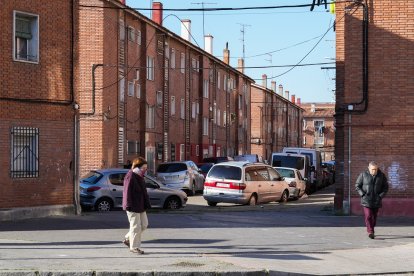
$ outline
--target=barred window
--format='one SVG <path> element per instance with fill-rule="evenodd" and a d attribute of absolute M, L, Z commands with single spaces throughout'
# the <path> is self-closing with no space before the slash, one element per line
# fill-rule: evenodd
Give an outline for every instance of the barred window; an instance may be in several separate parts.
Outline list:
<path fill-rule="evenodd" d="M 30 178 L 39 177 L 39 128 L 21 127 L 13 127 L 11 131 L 11 178 Z"/>

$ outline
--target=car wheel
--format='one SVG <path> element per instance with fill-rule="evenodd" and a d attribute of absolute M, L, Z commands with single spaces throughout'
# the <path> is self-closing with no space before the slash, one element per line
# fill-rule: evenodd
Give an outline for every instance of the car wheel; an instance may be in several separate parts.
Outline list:
<path fill-rule="evenodd" d="M 213 207 L 217 205 L 217 202 L 206 201 L 208 202 L 206 203 L 210 206 L 214 206 Z"/>
<path fill-rule="evenodd" d="M 168 197 L 164 204 L 164 209 L 177 209 L 181 208 L 181 203 L 179 198 L 175 197 Z"/>
<path fill-rule="evenodd" d="M 288 196 L 289 196 L 287 191 L 285 190 L 282 194 L 281 198 L 280 198 L 279 202 L 284 203 L 288 201 Z"/>
<path fill-rule="evenodd" d="M 249 200 L 248 204 L 251 206 L 253 206 L 257 204 L 257 199 L 256 195 L 252 195 L 250 199 Z"/>
<path fill-rule="evenodd" d="M 100 198 L 95 204 L 95 210 L 99 211 L 100 212 L 104 212 L 109 211 L 113 208 L 113 204 L 111 200 L 106 198 Z"/>

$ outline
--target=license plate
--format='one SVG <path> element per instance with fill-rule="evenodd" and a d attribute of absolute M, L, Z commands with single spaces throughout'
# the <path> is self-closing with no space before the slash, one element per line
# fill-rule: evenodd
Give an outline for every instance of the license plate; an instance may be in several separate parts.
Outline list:
<path fill-rule="evenodd" d="M 230 184 L 226 183 L 222 183 L 218 182 L 217 184 L 216 182 L 216 187 L 218 187 L 229 188 L 230 186 Z"/>

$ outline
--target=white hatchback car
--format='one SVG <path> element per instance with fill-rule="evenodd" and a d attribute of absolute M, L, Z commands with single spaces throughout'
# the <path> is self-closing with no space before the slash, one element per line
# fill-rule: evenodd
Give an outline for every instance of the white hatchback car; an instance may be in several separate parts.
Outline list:
<path fill-rule="evenodd" d="M 306 188 L 306 179 L 303 178 L 299 170 L 293 168 L 283 167 L 274 167 L 280 174 L 288 184 L 289 186 L 290 196 L 293 198 L 297 199 L 301 197 L 302 197 L 305 192 Z"/>
<path fill-rule="evenodd" d="M 231 161 L 232 162 L 225 162 L 214 165 L 208 172 L 204 186 L 203 196 L 209 206 L 216 206 L 219 202 L 228 203 L 256 205 L 258 203 L 264 203 L 273 201 L 286 202 L 289 196 L 289 188 L 287 184 L 276 170 L 270 166 L 260 163 L 255 163 Z"/>

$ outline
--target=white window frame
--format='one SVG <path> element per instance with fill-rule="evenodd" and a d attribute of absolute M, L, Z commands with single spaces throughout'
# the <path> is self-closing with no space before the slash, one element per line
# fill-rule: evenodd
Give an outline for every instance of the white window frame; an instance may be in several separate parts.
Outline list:
<path fill-rule="evenodd" d="M 202 135 L 207 136 L 208 136 L 209 130 L 209 119 L 207 117 L 203 117 L 203 131 Z"/>
<path fill-rule="evenodd" d="M 196 102 L 192 102 L 192 118 L 195 119 L 196 117 L 196 110 L 197 106 L 196 108 Z"/>
<path fill-rule="evenodd" d="M 135 34 L 135 28 L 131 27 L 133 26 L 128 26 L 127 29 L 128 40 L 132 42 L 135 42 L 136 39 Z"/>
<path fill-rule="evenodd" d="M 163 104 L 163 91 L 157 91 L 156 93 L 156 97 L 157 107 L 161 108 Z"/>
<path fill-rule="evenodd" d="M 221 124 L 221 113 L 220 109 L 217 109 L 217 125 L 220 126 Z"/>
<path fill-rule="evenodd" d="M 180 144 L 180 161 L 184 161 L 185 159 L 185 146 L 184 144 Z"/>
<path fill-rule="evenodd" d="M 220 73 L 221 72 L 217 71 L 217 88 L 220 89 L 221 85 L 221 80 Z"/>
<path fill-rule="evenodd" d="M 208 99 L 209 97 L 209 80 L 203 80 L 203 97 Z"/>
<path fill-rule="evenodd" d="M 227 123 L 226 125 L 227 117 L 227 112 L 225 111 L 223 111 L 223 127 L 226 127 Z"/>
<path fill-rule="evenodd" d="M 171 96 L 170 108 L 170 112 L 171 116 L 174 116 L 176 113 L 176 100 L 175 96 Z"/>
<path fill-rule="evenodd" d="M 18 11 L 14 10 L 13 13 L 13 35 L 12 39 L 13 43 L 13 49 L 12 53 L 14 61 L 31 63 L 35 64 L 39 63 L 40 56 L 39 51 L 40 31 L 39 26 L 39 15 L 35 14 Z M 17 40 L 16 31 L 16 22 L 18 18 L 30 20 L 30 29 L 31 39 L 26 39 L 26 58 L 20 58 L 22 57 L 17 58 L 17 47 L 20 46 L 20 40 Z M 33 59 L 29 59 L 30 55 L 34 57 Z M 20 38 L 23 40 L 25 38 Z"/>
<path fill-rule="evenodd" d="M 185 53 L 181 53 L 180 60 L 180 72 L 184 74 L 185 72 Z"/>
<path fill-rule="evenodd" d="M 173 69 L 175 69 L 176 65 L 176 58 L 175 49 L 173 48 L 171 48 L 170 63 L 170 67 Z"/>
<path fill-rule="evenodd" d="M 182 98 L 180 102 L 180 117 L 181 119 L 185 119 L 185 100 Z"/>
<path fill-rule="evenodd" d="M 147 60 L 146 64 L 147 68 L 147 80 L 154 80 L 154 57 L 148 56 L 147 55 Z"/>
<path fill-rule="evenodd" d="M 137 98 L 141 98 L 141 85 L 142 84 L 138 83 L 136 85 L 136 96 Z"/>
<path fill-rule="evenodd" d="M 147 108 L 146 113 L 147 111 L 146 118 L 147 116 L 146 124 L 146 128 L 151 129 L 155 128 L 155 108 L 156 107 L 147 105 Z"/>
<path fill-rule="evenodd" d="M 136 41 L 138 45 L 141 45 L 142 41 L 142 37 L 141 32 L 140 30 L 136 30 Z"/>
<path fill-rule="evenodd" d="M 134 83 L 132 81 L 128 81 L 128 96 L 132 96 L 131 97 L 135 95 Z"/>

